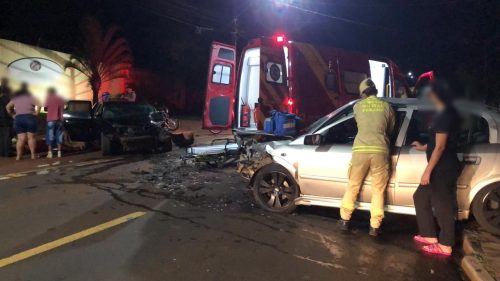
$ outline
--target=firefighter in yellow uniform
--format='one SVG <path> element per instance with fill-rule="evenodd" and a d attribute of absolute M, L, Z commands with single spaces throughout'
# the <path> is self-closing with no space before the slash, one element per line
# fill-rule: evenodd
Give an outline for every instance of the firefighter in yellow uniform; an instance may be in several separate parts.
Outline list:
<path fill-rule="evenodd" d="M 348 186 L 343 198 L 340 211 L 341 219 L 339 222 L 342 230 L 348 230 L 351 217 L 355 207 L 355 202 L 365 178 L 370 172 L 371 178 L 371 206 L 370 235 L 375 236 L 379 235 L 381 222 L 384 216 L 384 194 L 389 178 L 389 147 L 390 143 L 389 138 L 390 134 L 394 128 L 395 122 L 394 112 L 391 107 L 387 102 L 376 97 L 377 90 L 372 80 L 368 78 L 361 82 L 359 88 L 362 100 L 356 103 L 354 107 L 354 116 L 357 123 L 358 131 L 352 149 L 352 157 L 349 169 L 349 181 Z"/>

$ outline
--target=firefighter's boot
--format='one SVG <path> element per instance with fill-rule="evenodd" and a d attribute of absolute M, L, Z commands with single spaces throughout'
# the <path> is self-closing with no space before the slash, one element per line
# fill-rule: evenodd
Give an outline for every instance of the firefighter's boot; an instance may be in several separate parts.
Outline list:
<path fill-rule="evenodd" d="M 381 233 L 380 228 L 381 227 L 377 228 L 370 227 L 369 234 L 371 236 L 375 237 L 380 235 Z"/>
<path fill-rule="evenodd" d="M 347 220 L 340 219 L 338 222 L 339 227 L 341 231 L 345 232 L 349 230 L 349 226 L 350 222 L 351 221 Z"/>

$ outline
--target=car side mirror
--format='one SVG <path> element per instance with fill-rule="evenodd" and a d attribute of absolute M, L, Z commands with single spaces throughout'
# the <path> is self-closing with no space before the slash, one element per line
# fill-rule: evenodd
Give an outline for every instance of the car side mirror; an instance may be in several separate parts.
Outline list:
<path fill-rule="evenodd" d="M 311 135 L 306 135 L 304 139 L 304 145 L 320 145 L 324 144 L 324 136 L 320 134 L 315 134 Z"/>

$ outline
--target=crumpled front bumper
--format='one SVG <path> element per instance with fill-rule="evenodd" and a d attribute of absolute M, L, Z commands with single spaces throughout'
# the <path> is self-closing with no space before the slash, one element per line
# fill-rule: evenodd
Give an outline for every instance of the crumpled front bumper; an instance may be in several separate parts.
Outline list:
<path fill-rule="evenodd" d="M 120 136 L 119 139 L 120 142 L 124 151 L 134 151 L 155 148 L 157 144 L 157 138 L 154 136 Z"/>

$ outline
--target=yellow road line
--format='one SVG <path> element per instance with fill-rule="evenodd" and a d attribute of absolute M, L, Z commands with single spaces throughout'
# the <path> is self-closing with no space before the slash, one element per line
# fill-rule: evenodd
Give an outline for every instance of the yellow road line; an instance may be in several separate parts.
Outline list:
<path fill-rule="evenodd" d="M 56 248 L 86 237 L 97 233 L 107 229 L 129 221 L 140 217 L 146 214 L 145 212 L 135 212 L 127 215 L 79 232 L 59 239 L 39 246 L 22 252 L 0 260 L 0 268 L 20 261 L 45 252 L 49 251 Z"/>

